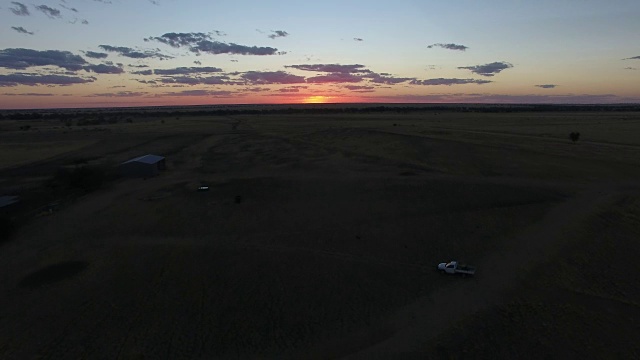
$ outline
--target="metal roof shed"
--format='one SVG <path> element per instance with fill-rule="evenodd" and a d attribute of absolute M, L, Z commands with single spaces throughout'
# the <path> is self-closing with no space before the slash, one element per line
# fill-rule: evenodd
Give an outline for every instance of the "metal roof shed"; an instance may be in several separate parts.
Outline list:
<path fill-rule="evenodd" d="M 165 157 L 157 155 L 148 154 L 143 156 L 137 157 L 124 162 L 120 166 L 120 172 L 122 176 L 129 177 L 150 177 L 158 175 L 160 171 L 166 169 L 165 161 Z"/>

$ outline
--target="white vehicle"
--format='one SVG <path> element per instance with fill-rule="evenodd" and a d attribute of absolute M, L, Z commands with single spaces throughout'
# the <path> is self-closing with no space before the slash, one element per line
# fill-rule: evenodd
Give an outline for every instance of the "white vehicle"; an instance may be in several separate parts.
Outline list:
<path fill-rule="evenodd" d="M 462 264 L 460 264 L 456 261 L 451 261 L 448 263 L 442 263 L 438 264 L 437 268 L 440 272 L 448 274 L 459 274 L 465 276 L 473 276 L 476 270 L 475 267 L 470 266 Z"/>

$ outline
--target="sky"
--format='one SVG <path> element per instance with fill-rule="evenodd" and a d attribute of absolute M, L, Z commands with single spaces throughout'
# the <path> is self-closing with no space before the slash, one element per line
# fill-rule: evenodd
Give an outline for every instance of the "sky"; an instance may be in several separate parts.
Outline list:
<path fill-rule="evenodd" d="M 355 0 L 296 1 L 115 0 L 1 1 L 0 13 L 0 109 L 154 106 L 227 104 L 362 103 L 640 103 L 640 0 L 430 0 L 363 1 Z"/>

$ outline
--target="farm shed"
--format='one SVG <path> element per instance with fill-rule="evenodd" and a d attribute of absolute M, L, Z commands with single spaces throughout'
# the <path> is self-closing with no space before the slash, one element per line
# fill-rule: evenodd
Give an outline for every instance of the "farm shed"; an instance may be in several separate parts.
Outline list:
<path fill-rule="evenodd" d="M 160 171 L 165 169 L 165 157 L 157 155 L 148 154 L 148 155 L 141 156 L 124 162 L 120 165 L 120 172 L 122 176 L 129 177 L 150 177 L 158 175 Z"/>

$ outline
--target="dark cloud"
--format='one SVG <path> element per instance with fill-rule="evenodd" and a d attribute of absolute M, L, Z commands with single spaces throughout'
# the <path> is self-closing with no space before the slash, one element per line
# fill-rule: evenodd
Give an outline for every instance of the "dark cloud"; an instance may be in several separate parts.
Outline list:
<path fill-rule="evenodd" d="M 214 90 L 182 90 L 184 91 L 177 92 L 165 93 L 165 96 L 203 96 L 222 97 L 226 97 L 230 96 L 234 93 L 230 91 Z"/>
<path fill-rule="evenodd" d="M 18 27 L 12 26 L 11 28 L 17 32 L 19 33 L 31 35 L 34 35 L 34 33 L 26 30 L 24 27 Z"/>
<path fill-rule="evenodd" d="M 321 72 L 336 73 L 371 73 L 371 71 L 364 68 L 364 65 L 356 64 L 349 65 L 331 64 L 308 64 L 304 65 L 289 65 L 284 67 L 289 68 L 293 68 L 298 70 L 309 71 Z"/>
<path fill-rule="evenodd" d="M 108 57 L 108 54 L 106 53 L 97 52 L 89 51 L 84 52 L 84 53 L 87 57 L 97 59 L 104 59 Z"/>
<path fill-rule="evenodd" d="M 367 74 L 363 75 L 364 78 L 368 78 L 371 82 L 379 84 L 396 84 L 414 80 L 417 80 L 414 78 L 410 78 L 394 77 L 387 73 L 376 74 L 375 72 L 371 74 Z"/>
<path fill-rule="evenodd" d="M 222 69 L 214 67 L 178 67 L 171 69 L 158 69 L 154 70 L 154 74 L 159 75 L 183 75 L 190 74 L 211 73 L 222 72 Z"/>
<path fill-rule="evenodd" d="M 211 40 L 211 35 L 209 34 L 199 32 L 185 33 L 175 33 L 166 33 L 158 37 L 150 37 L 143 40 L 148 41 L 157 41 L 176 48 L 183 46 L 191 46 L 198 43 L 202 41 Z"/>
<path fill-rule="evenodd" d="M 283 71 L 267 72 L 257 71 L 250 71 L 241 75 L 242 79 L 253 84 L 288 84 L 303 83 L 305 82 L 305 78 L 301 76 L 294 75 Z"/>
<path fill-rule="evenodd" d="M 445 43 L 438 43 L 427 46 L 427 48 L 431 48 L 438 47 L 450 50 L 465 51 L 469 48 L 468 47 L 463 45 L 451 43 L 443 44 Z"/>
<path fill-rule="evenodd" d="M 0 68 L 23 69 L 35 66 L 43 66 L 52 65 L 60 67 L 70 71 L 76 71 L 81 69 L 87 63 L 83 58 L 68 51 L 48 50 L 41 51 L 21 48 L 11 48 L 0 50 Z"/>
<path fill-rule="evenodd" d="M 203 63 L 197 60 L 196 60 L 192 62 L 195 64 L 200 65 Z"/>
<path fill-rule="evenodd" d="M 87 65 L 83 67 L 84 70 L 88 72 L 93 72 L 101 74 L 120 74 L 125 72 L 122 68 L 122 67 L 109 64 L 90 64 L 92 65 Z"/>
<path fill-rule="evenodd" d="M 453 85 L 472 84 L 480 84 L 478 85 L 490 83 L 493 81 L 485 80 L 469 79 L 447 78 L 434 78 L 436 79 L 420 80 L 414 80 L 409 83 L 412 85 L 418 85 L 433 86 L 442 85 L 449 86 Z"/>
<path fill-rule="evenodd" d="M 108 4 L 112 4 L 112 1 L 110 0 L 94 0 L 92 1 Z"/>
<path fill-rule="evenodd" d="M 149 94 L 146 92 L 140 92 L 122 91 L 118 91 L 120 92 L 102 93 L 98 93 L 86 96 L 87 97 L 115 97 L 119 98 L 130 97 L 138 97 L 143 96 Z"/>
<path fill-rule="evenodd" d="M 359 75 L 355 75 L 350 73 L 330 73 L 330 74 L 312 77 L 307 78 L 306 81 L 309 83 L 357 83 L 363 81 L 363 77 Z"/>
<path fill-rule="evenodd" d="M 149 50 L 139 51 L 131 48 L 125 47 L 119 47 L 107 45 L 99 45 L 98 47 L 106 51 L 118 53 L 120 55 L 126 57 L 138 59 L 151 58 L 157 58 L 161 60 L 173 58 L 171 56 L 165 55 L 156 50 Z"/>
<path fill-rule="evenodd" d="M 140 65 L 130 64 L 127 66 L 135 68 L 147 68 L 150 66 L 142 64 Z"/>
<path fill-rule="evenodd" d="M 0 87 L 6 87 L 22 85 L 32 86 L 41 85 L 66 85 L 86 83 L 95 81 L 95 78 L 85 78 L 69 76 L 57 75 L 21 74 L 17 73 L 18 74 L 0 75 Z"/>
<path fill-rule="evenodd" d="M 132 74 L 137 75 L 144 75 L 146 76 L 153 75 L 153 70 L 148 69 L 150 70 L 146 70 L 136 71 L 132 72 Z"/>
<path fill-rule="evenodd" d="M 348 85 L 345 85 L 344 88 L 354 91 L 357 90 L 373 90 L 376 88 L 372 86 Z"/>
<path fill-rule="evenodd" d="M 355 41 L 361 42 L 364 41 L 362 38 L 358 38 L 356 37 L 352 39 Z"/>
<path fill-rule="evenodd" d="M 538 85 L 533 85 L 536 87 L 547 89 L 551 89 L 556 87 L 559 85 L 551 84 L 542 84 Z"/>
<path fill-rule="evenodd" d="M 68 7 L 63 4 L 59 4 L 61 7 L 67 10 L 72 11 L 76 13 L 79 11 L 76 8 Z"/>
<path fill-rule="evenodd" d="M 43 13 L 50 18 L 54 19 L 55 18 L 61 18 L 61 14 L 60 10 L 50 7 L 46 5 L 40 5 L 34 7 L 39 11 Z"/>
<path fill-rule="evenodd" d="M 9 9 L 16 15 L 21 16 L 28 16 L 31 14 L 30 13 L 27 6 L 19 2 L 13 2 L 12 0 L 11 4 L 15 6 Z"/>
<path fill-rule="evenodd" d="M 279 30 L 272 31 L 272 34 L 268 35 L 269 38 L 273 39 L 281 37 L 286 37 L 290 34 L 285 31 Z"/>
<path fill-rule="evenodd" d="M 640 60 L 640 56 L 633 56 L 635 57 L 631 57 L 623 59 L 624 60 Z"/>
<path fill-rule="evenodd" d="M 256 55 L 260 56 L 277 54 L 278 49 L 270 47 L 263 47 L 239 45 L 234 43 L 229 43 L 229 44 L 216 41 L 212 41 L 204 40 L 206 41 L 201 41 L 190 47 L 190 50 L 195 53 L 224 54 L 251 55 Z"/>
<path fill-rule="evenodd" d="M 200 85 L 202 84 L 209 85 L 219 85 L 226 84 L 237 85 L 242 83 L 236 81 L 231 81 L 229 77 L 225 75 L 220 76 L 198 77 L 183 76 L 171 77 L 166 77 L 155 80 L 158 82 L 168 84 Z"/>
<path fill-rule="evenodd" d="M 90 23 L 86 20 L 82 20 L 81 22 L 83 25 L 87 25 Z"/>
<path fill-rule="evenodd" d="M 626 67 L 623 69 L 628 70 L 637 70 L 637 68 L 631 67 Z"/>
<path fill-rule="evenodd" d="M 213 30 L 212 33 L 216 34 L 218 36 L 227 36 L 227 34 L 225 32 L 217 30 Z"/>
<path fill-rule="evenodd" d="M 511 63 L 503 62 L 494 62 L 488 64 L 472 66 L 464 67 L 458 67 L 458 69 L 466 69 L 470 71 L 479 75 L 490 77 L 506 69 L 514 67 Z"/>
<path fill-rule="evenodd" d="M 10 96 L 30 96 L 43 97 L 54 96 L 54 94 L 50 93 L 5 93 L 1 95 Z"/>

